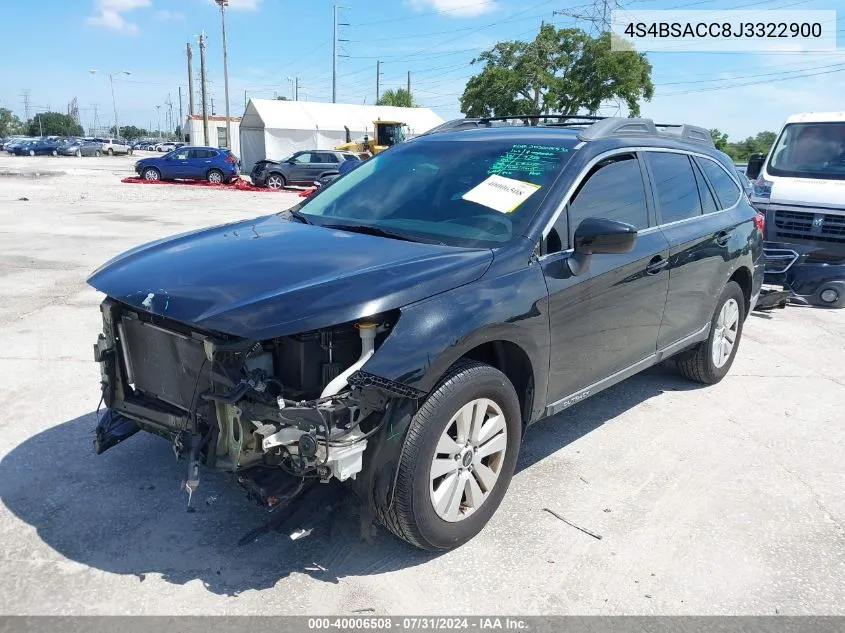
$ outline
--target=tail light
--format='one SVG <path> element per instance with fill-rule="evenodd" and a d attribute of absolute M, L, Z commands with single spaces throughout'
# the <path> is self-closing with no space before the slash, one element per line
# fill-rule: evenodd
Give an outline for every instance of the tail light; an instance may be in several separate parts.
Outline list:
<path fill-rule="evenodd" d="M 765 215 L 761 212 L 758 211 L 755 215 L 754 220 L 755 225 L 761 234 L 764 234 L 765 230 Z"/>
<path fill-rule="evenodd" d="M 237 163 L 238 159 L 234 156 L 230 154 L 225 158 L 225 162 L 232 163 Z"/>

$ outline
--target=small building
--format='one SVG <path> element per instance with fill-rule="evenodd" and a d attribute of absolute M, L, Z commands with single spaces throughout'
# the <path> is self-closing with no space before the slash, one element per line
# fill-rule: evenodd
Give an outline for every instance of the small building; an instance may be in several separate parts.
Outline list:
<path fill-rule="evenodd" d="M 402 122 L 408 126 L 411 136 L 421 134 L 442 123 L 443 119 L 428 108 L 416 108 L 279 100 L 267 100 L 258 99 L 249 101 L 240 125 L 240 146 L 242 150 L 242 173 L 248 173 L 257 161 L 267 158 L 278 160 L 300 150 L 319 149 L 332 149 L 350 139 L 359 140 L 365 135 L 373 137 L 373 122 L 377 120 Z"/>
<path fill-rule="evenodd" d="M 203 118 L 201 114 L 188 116 L 182 128 L 183 141 L 195 146 L 226 147 L 226 135 L 227 121 L 225 116 L 208 115 L 208 142 L 206 143 L 204 137 L 204 131 Z M 232 144 L 229 148 L 236 156 L 240 157 L 240 117 L 230 117 L 231 124 Z"/>

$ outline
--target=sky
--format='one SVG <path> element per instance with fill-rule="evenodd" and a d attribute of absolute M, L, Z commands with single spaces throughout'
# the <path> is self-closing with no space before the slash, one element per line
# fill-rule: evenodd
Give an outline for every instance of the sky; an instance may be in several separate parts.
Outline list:
<path fill-rule="evenodd" d="M 4 60 L 0 66 L 0 104 L 24 118 L 24 93 L 28 94 L 31 113 L 48 110 L 65 111 L 70 100 L 77 98 L 83 126 L 112 124 L 115 117 L 107 73 L 113 73 L 118 122 L 153 129 L 165 125 L 170 108 L 174 125 L 179 119 L 179 90 L 181 86 L 184 114 L 188 108 L 186 42 L 193 44 L 195 93 L 199 93 L 199 33 L 206 32 L 208 90 L 217 115 L 225 114 L 220 10 L 213 0 L 18 0 L 3 3 Z M 591 22 L 554 12 L 577 14 L 591 10 L 591 0 L 337 0 L 344 8 L 339 9 L 337 102 L 374 104 L 377 60 L 381 60 L 381 89 L 404 87 L 410 70 L 414 98 L 446 119 L 461 117 L 459 99 L 467 79 L 481 68 L 470 63 L 477 54 L 501 40 L 532 40 L 542 22 L 590 29 Z M 764 9 L 844 9 L 837 15 L 838 51 L 829 53 L 697 53 L 672 51 L 649 54 L 656 93 L 651 102 L 642 103 L 642 115 L 663 123 L 689 123 L 723 130 L 735 141 L 765 129 L 777 130 L 787 116 L 800 111 L 845 110 L 845 8 L 836 0 L 618 0 L 624 9 L 660 9 L 721 10 L 742 8 L 755 20 Z M 299 77 L 301 100 L 332 101 L 332 30 L 333 0 L 231 0 L 226 13 L 231 115 L 242 115 L 246 98 L 292 97 L 292 83 Z M 599 114 L 613 115 L 618 108 L 609 104 Z"/>

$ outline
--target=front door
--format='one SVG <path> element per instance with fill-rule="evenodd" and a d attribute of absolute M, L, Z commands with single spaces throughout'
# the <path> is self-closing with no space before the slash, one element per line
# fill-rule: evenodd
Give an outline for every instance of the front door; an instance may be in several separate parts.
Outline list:
<path fill-rule="evenodd" d="M 546 239 L 546 255 L 541 259 L 549 292 L 550 336 L 551 341 L 548 404 L 554 410 L 567 406 L 577 393 L 577 400 L 590 394 L 579 392 L 633 366 L 650 362 L 654 355 L 668 288 L 668 273 L 666 269 L 669 247 L 666 238 L 654 225 L 643 177 L 643 168 L 636 154 L 626 153 L 605 159 L 593 168 Z M 576 275 L 571 274 L 566 260 L 572 255 L 568 248 L 578 224 L 587 217 L 607 218 L 631 224 L 639 230 L 633 251 L 623 254 L 596 254 L 591 257 L 589 268 Z"/>
<path fill-rule="evenodd" d="M 305 183 L 311 184 L 314 179 L 311 175 L 313 158 L 313 152 L 301 152 L 294 155 L 291 160 L 295 161 L 290 170 L 288 180 L 292 183 L 300 184 Z"/>
<path fill-rule="evenodd" d="M 173 151 L 162 163 L 164 165 L 163 176 L 166 178 L 176 178 L 181 179 L 190 177 L 189 150 L 185 148 Z"/>

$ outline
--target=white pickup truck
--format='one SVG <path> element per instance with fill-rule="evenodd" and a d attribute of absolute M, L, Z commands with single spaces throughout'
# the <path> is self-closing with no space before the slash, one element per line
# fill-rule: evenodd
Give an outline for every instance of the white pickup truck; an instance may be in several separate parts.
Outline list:
<path fill-rule="evenodd" d="M 767 264 L 766 283 L 780 284 L 791 291 L 793 299 L 825 307 L 845 307 L 845 112 L 795 114 L 788 118 L 758 175 L 750 161 L 748 173 L 754 179 L 751 201 L 757 210 L 765 214 L 765 229 Z"/>

